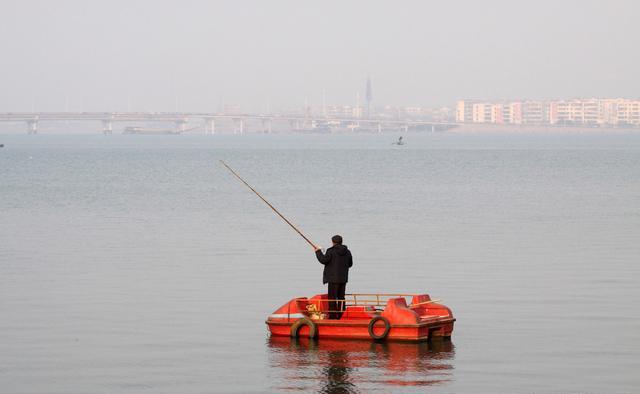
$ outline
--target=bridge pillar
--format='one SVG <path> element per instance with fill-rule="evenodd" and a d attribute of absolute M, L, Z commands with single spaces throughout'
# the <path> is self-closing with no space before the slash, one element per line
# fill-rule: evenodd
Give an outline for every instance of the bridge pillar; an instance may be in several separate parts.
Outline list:
<path fill-rule="evenodd" d="M 183 119 L 179 120 L 176 120 L 175 123 L 175 132 L 178 133 L 182 133 L 186 131 L 186 127 L 187 121 Z"/>
<path fill-rule="evenodd" d="M 103 127 L 102 131 L 105 135 L 114 133 L 113 132 L 113 122 L 110 120 L 103 120 L 102 123 L 103 123 Z"/>
<path fill-rule="evenodd" d="M 235 118 L 233 119 L 234 125 L 234 134 L 244 134 L 244 118 Z"/>
<path fill-rule="evenodd" d="M 262 119 L 262 126 L 263 132 L 271 134 L 272 132 L 272 120 L 270 119 Z"/>
<path fill-rule="evenodd" d="M 28 120 L 27 123 L 27 133 L 30 134 L 37 134 L 38 130 L 38 119 L 36 118 L 37 119 Z"/>
<path fill-rule="evenodd" d="M 433 123 L 431 126 L 431 132 L 434 133 L 435 131 L 435 126 Z"/>
<path fill-rule="evenodd" d="M 382 127 L 381 122 L 378 122 L 377 126 L 377 130 L 380 135 L 382 132 Z"/>
<path fill-rule="evenodd" d="M 408 123 L 404 125 L 404 131 L 405 133 L 408 132 L 409 127 Z"/>
<path fill-rule="evenodd" d="M 215 122 L 213 118 L 209 118 L 205 119 L 205 134 L 207 135 L 211 135 L 215 134 Z"/>

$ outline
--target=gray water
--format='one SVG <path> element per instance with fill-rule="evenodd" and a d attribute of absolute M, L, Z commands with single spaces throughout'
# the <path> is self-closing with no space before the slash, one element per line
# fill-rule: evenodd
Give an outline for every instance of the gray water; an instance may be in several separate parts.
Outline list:
<path fill-rule="evenodd" d="M 534 393 L 558 392 L 635 393 L 640 388 L 640 265 L 640 135 L 435 135 L 406 135 L 407 146 L 391 146 L 398 136 L 25 136 L 1 136 L 0 159 L 0 390 L 4 393 L 92 393 L 333 392 Z M 451 307 L 457 319 L 452 341 L 411 345 L 345 341 L 270 339 L 263 319 L 289 298 L 323 293 L 320 267 L 309 247 L 218 163 L 219 158 L 229 163 L 318 243 L 326 247 L 332 234 L 341 233 L 355 256 L 348 292 L 426 292 Z"/>

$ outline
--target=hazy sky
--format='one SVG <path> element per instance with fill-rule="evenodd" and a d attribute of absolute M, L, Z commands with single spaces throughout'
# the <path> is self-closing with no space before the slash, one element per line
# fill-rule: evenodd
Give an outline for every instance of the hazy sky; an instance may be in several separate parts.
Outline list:
<path fill-rule="evenodd" d="M 354 104 L 358 90 L 364 96 L 366 75 L 372 75 L 375 105 L 452 105 L 457 98 L 543 98 L 587 96 L 607 96 L 640 97 L 640 2 L 636 1 L 346 1 L 133 1 L 24 1 L 1 0 L 0 11 L 0 112 L 39 110 L 127 110 L 174 110 L 215 111 L 225 104 L 240 104 L 243 110 L 260 111 L 270 105 L 270 109 L 302 107 L 306 97 L 312 105 L 320 105 L 324 88 L 328 103 Z"/>

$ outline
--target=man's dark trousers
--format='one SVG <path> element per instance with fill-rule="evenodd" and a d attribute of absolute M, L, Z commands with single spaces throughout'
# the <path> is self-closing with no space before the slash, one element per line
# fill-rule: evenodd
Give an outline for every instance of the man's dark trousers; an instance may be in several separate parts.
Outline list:
<path fill-rule="evenodd" d="M 345 300 L 345 295 L 346 283 L 334 283 L 328 282 L 328 298 L 331 300 Z M 329 310 L 331 311 L 329 314 L 329 319 L 338 319 L 342 316 L 342 312 L 336 312 L 345 310 L 345 303 L 337 301 L 329 301 Z"/>

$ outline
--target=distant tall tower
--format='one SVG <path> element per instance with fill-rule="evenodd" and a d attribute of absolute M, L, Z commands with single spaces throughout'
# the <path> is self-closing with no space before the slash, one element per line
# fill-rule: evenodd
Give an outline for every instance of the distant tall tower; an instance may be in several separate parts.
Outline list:
<path fill-rule="evenodd" d="M 371 102 L 373 98 L 372 85 L 370 76 L 367 76 L 366 87 L 366 91 L 367 111 L 367 118 L 371 118 L 370 117 L 371 111 L 370 113 Z"/>

